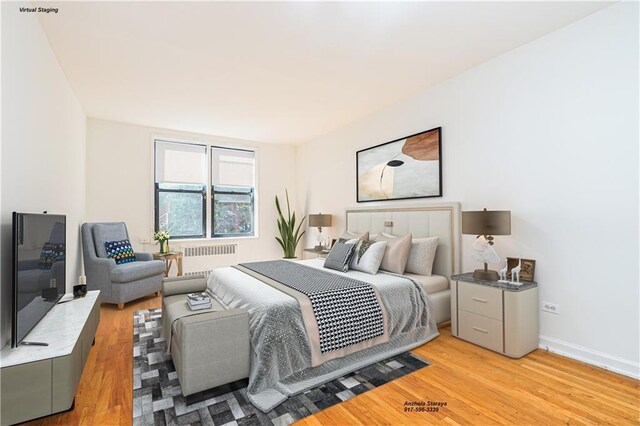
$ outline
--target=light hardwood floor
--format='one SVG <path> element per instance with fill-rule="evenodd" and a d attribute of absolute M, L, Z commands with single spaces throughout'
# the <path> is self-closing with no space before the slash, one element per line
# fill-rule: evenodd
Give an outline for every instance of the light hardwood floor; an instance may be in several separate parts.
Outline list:
<path fill-rule="evenodd" d="M 299 425 L 352 424 L 356 425 L 437 424 L 526 424 L 537 425 L 560 424 L 640 424 L 640 387 L 638 381 L 539 350 L 521 359 L 513 360 L 452 337 L 446 327 L 437 339 L 415 350 L 416 354 L 431 361 L 432 365 L 302 420 Z M 45 418 L 33 423 L 67 425 L 78 424 L 97 425 L 132 424 L 132 379 L 133 311 L 161 306 L 160 297 L 149 297 L 127 304 L 121 312 L 114 305 L 102 305 L 100 326 L 80 383 L 74 410 Z M 404 412 L 405 402 L 430 402 L 447 403 L 436 412 Z"/>

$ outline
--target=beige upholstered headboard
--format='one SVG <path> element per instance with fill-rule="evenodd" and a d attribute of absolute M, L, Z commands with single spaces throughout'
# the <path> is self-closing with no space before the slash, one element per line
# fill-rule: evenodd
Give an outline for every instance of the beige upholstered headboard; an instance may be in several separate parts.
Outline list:
<path fill-rule="evenodd" d="M 456 202 L 417 207 L 389 208 L 355 208 L 346 210 L 346 226 L 348 231 L 360 233 L 368 231 L 372 234 L 384 233 L 402 236 L 410 232 L 414 238 L 433 236 L 439 236 L 439 241 L 432 273 L 449 277 L 460 272 L 461 264 L 460 246 L 461 240 L 460 235 L 460 204 Z"/>

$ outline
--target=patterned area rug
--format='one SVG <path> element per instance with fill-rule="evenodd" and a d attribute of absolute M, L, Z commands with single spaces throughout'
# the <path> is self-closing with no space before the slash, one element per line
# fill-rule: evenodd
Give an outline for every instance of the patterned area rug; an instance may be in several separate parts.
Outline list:
<path fill-rule="evenodd" d="M 290 398 L 266 414 L 256 408 L 248 401 L 246 392 L 247 380 L 239 381 L 187 397 L 183 396 L 170 355 L 164 355 L 165 342 L 161 332 L 162 309 L 140 310 L 134 314 L 133 416 L 133 425 L 175 425 L 190 424 L 215 425 L 287 425 L 319 411 L 429 365 L 426 361 L 407 352 L 374 364 Z"/>

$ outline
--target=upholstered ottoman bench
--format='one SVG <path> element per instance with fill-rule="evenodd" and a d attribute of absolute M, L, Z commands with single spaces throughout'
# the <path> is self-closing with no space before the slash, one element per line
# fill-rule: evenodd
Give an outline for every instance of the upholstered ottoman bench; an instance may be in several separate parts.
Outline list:
<path fill-rule="evenodd" d="M 248 377 L 250 366 L 249 314 L 246 310 L 226 308 L 218 298 L 207 290 L 206 279 L 201 275 L 183 277 L 165 278 L 162 285 L 163 301 L 163 334 L 166 340 L 168 350 L 171 354 L 182 390 L 185 396 Z M 187 304 L 186 295 L 194 292 L 207 292 L 212 299 L 212 308 L 203 310 L 191 311 Z"/>

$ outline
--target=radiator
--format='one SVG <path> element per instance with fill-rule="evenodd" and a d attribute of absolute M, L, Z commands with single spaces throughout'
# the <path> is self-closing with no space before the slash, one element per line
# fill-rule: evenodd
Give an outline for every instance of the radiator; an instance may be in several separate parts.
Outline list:
<path fill-rule="evenodd" d="M 189 275 L 204 274 L 206 278 L 214 269 L 233 265 L 237 263 L 237 244 L 233 243 L 227 244 L 219 244 L 192 246 L 182 246 L 183 262 L 183 271 L 184 275 Z"/>

